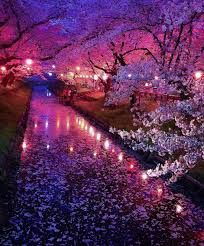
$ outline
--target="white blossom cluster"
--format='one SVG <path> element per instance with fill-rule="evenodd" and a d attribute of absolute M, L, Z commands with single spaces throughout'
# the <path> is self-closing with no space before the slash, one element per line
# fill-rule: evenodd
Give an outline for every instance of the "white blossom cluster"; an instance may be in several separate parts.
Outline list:
<path fill-rule="evenodd" d="M 148 170 L 148 175 L 151 176 L 156 177 L 170 173 L 172 174 L 170 181 L 175 181 L 181 176 L 187 172 L 197 164 L 200 164 L 204 159 L 204 98 L 202 94 L 195 96 L 191 99 L 170 104 L 159 108 L 153 112 L 147 114 L 143 114 L 139 120 L 142 122 L 142 126 L 135 131 L 128 132 L 123 130 L 117 130 L 113 128 L 109 129 L 112 133 L 116 133 L 134 150 L 141 150 L 145 152 L 155 153 L 162 157 L 165 161 L 164 164 L 158 164 L 156 168 Z"/>

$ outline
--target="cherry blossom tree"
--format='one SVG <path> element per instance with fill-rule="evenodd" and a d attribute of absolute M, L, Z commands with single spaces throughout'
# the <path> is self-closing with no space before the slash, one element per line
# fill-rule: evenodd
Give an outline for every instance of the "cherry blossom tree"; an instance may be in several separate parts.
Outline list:
<path fill-rule="evenodd" d="M 1 1 L 0 26 L 0 33 L 1 37 L 0 46 L 0 64 L 2 68 L 2 85 L 6 86 L 13 83 L 14 79 L 21 78 L 27 75 L 31 75 L 33 73 L 40 73 L 40 62 L 54 58 L 56 54 L 69 45 L 63 38 L 61 42 L 56 42 L 57 35 L 59 32 L 60 28 L 54 21 L 61 17 L 61 13 L 55 11 L 49 6 L 46 3 L 29 1 L 25 4 L 20 1 L 9 1 L 5 0 Z M 33 59 L 33 64 L 26 64 L 26 59 Z M 47 38 L 51 37 L 55 39 L 49 39 L 49 42 L 45 42 L 45 33 Z M 44 37 L 44 42 L 42 42 L 42 37 Z M 52 45 L 55 40 L 55 46 Z"/>

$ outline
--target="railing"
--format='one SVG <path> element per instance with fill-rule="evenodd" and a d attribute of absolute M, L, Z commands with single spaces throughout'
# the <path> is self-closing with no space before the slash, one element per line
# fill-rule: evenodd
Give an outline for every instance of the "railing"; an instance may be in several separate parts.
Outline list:
<path fill-rule="evenodd" d="M 150 98 L 154 100 L 155 101 L 159 102 L 163 104 L 166 104 L 168 102 L 173 102 L 181 100 L 179 95 L 175 95 L 162 92 L 156 89 L 139 89 L 135 91 L 136 100 L 137 100 L 139 104 L 141 103 L 141 99 L 146 98 Z"/>

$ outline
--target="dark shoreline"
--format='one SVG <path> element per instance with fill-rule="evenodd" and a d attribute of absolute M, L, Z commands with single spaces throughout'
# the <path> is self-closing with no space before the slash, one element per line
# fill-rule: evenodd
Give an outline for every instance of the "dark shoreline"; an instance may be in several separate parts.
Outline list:
<path fill-rule="evenodd" d="M 16 184 L 16 175 L 18 168 L 20 164 L 20 160 L 22 149 L 21 145 L 23 141 L 25 132 L 27 127 L 27 122 L 29 114 L 32 95 L 32 92 L 27 102 L 26 108 L 25 109 L 21 116 L 17 126 L 16 131 L 14 136 L 10 142 L 9 147 L 5 153 L 0 155 L 0 166 L 1 170 L 0 189 L 0 227 L 7 225 L 10 215 L 11 215 L 13 206 L 15 202 Z M 1 228 L 0 231 L 1 234 Z"/>
<path fill-rule="evenodd" d="M 120 135 L 113 134 L 109 132 L 109 125 L 102 122 L 80 108 L 73 104 L 70 106 L 89 121 L 91 121 L 92 125 L 101 128 L 104 132 L 108 133 L 108 134 L 113 141 L 121 146 L 129 154 L 139 160 L 142 165 L 145 169 L 153 168 L 155 166 L 154 161 L 154 157 L 152 158 L 147 157 L 146 153 L 138 152 L 133 151 L 133 150 L 126 145 L 125 144 L 119 136 Z M 172 191 L 176 193 L 182 193 L 194 203 L 199 206 L 199 207 L 204 208 L 204 187 L 198 182 L 190 176 L 186 175 L 178 180 L 177 182 L 170 185 Z M 157 158 L 156 156 L 155 159 Z"/>

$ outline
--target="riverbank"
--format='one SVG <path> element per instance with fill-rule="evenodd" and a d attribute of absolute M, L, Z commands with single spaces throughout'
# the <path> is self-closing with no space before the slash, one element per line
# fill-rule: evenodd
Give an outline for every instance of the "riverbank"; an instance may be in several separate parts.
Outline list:
<path fill-rule="evenodd" d="M 9 152 L 13 151 L 14 146 L 18 141 L 18 136 L 23 134 L 23 130 L 20 128 L 25 127 L 26 122 L 25 115 L 28 109 L 31 96 L 31 88 L 27 86 L 22 82 L 17 88 L 13 89 L 0 88 L 0 151 L 1 169 L 1 173 L 0 177 L 5 176 L 5 171 L 3 167 L 2 168 L 3 163 L 8 158 Z"/>
<path fill-rule="evenodd" d="M 134 130 L 132 123 L 132 117 L 128 105 L 123 105 L 122 107 L 114 109 L 108 109 L 103 107 L 103 103 L 104 99 L 103 98 L 99 98 L 95 100 L 89 100 L 78 98 L 74 104 L 74 108 L 85 115 L 89 118 L 91 118 L 98 124 L 108 131 L 110 126 L 117 128 L 117 129 Z M 204 193 L 204 168 L 202 164 L 198 166 L 189 171 L 185 178 L 180 179 L 177 183 L 172 186 L 172 188 L 180 192 L 185 193 L 186 196 L 193 197 L 194 200 L 200 204 L 202 203 L 202 197 Z M 154 163 L 154 157 L 152 160 L 151 158 L 148 160 L 143 160 L 149 162 Z"/>
<path fill-rule="evenodd" d="M 4 229 L 0 241 L 0 245 L 12 245 L 35 244 L 40 245 L 45 242 L 52 245 L 66 245 L 67 241 L 71 245 L 126 245 L 139 243 L 143 245 L 155 244 L 162 245 L 171 241 L 175 245 L 188 244 L 189 240 L 194 245 L 198 245 L 202 241 L 198 238 L 198 234 L 202 229 L 203 211 L 180 194 L 172 192 L 162 179 L 144 178 L 144 169 L 141 161 L 131 156 L 128 149 L 123 148 L 110 137 L 112 136 L 95 125 L 93 120 L 88 120 L 70 107 L 60 104 L 55 96 L 47 92 L 47 88 L 34 87 L 33 91 L 32 100 L 27 127 L 24 138 L 26 145 L 21 156 L 21 165 L 18 171 L 15 200 L 8 226 Z"/>
<path fill-rule="evenodd" d="M 20 159 L 21 150 L 20 146 L 23 139 L 26 127 L 29 109 L 31 96 L 31 88 L 22 83 L 18 87 L 14 89 L 10 89 L 2 88 L 0 90 L 0 227 L 7 224 L 12 213 L 13 208 L 14 204 L 14 198 L 16 191 L 16 173 Z"/>

